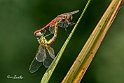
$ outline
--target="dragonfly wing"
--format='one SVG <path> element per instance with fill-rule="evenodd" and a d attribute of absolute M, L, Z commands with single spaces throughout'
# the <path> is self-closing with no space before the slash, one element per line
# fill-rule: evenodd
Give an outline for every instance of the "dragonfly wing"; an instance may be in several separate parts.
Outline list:
<path fill-rule="evenodd" d="M 46 58 L 43 63 L 43 64 L 47 69 L 49 67 L 55 57 L 55 54 L 53 48 L 52 49 L 49 45 L 46 49 L 47 49 L 47 54 Z"/>
<path fill-rule="evenodd" d="M 44 47 L 40 45 L 39 46 L 38 51 L 36 55 L 36 60 L 39 62 L 43 62 L 45 60 L 46 56 L 46 52 L 45 47 Z"/>
<path fill-rule="evenodd" d="M 43 62 L 43 66 L 44 64 L 45 68 L 48 68 L 49 67 L 53 60 L 48 54 L 46 58 Z"/>
<path fill-rule="evenodd" d="M 49 46 L 48 45 L 47 50 L 51 58 L 54 59 L 55 57 L 55 53 L 53 48 Z"/>
<path fill-rule="evenodd" d="M 32 73 L 36 72 L 38 70 L 42 63 L 37 61 L 35 57 L 33 61 L 32 61 L 30 66 L 29 67 L 29 71 Z"/>

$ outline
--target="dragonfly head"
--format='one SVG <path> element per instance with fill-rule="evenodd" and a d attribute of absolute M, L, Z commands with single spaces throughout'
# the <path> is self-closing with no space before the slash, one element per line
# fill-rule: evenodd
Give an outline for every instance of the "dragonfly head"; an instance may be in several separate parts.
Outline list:
<path fill-rule="evenodd" d="M 68 20 L 69 21 L 73 20 L 72 19 L 72 15 L 67 13 L 65 13 L 58 16 L 62 21 Z"/>
<path fill-rule="evenodd" d="M 36 37 L 40 37 L 43 36 L 43 33 L 39 32 L 35 32 L 34 34 Z"/>
<path fill-rule="evenodd" d="M 72 17 L 74 16 L 71 15 L 78 13 L 79 11 L 80 10 L 75 10 L 77 11 L 74 11 L 66 13 L 60 14 L 63 15 L 64 19 L 67 19 L 68 21 L 72 21 Z"/>
<path fill-rule="evenodd" d="M 36 37 L 41 36 L 44 34 L 40 32 L 42 31 L 40 30 L 36 30 L 34 33 L 34 34 Z"/>

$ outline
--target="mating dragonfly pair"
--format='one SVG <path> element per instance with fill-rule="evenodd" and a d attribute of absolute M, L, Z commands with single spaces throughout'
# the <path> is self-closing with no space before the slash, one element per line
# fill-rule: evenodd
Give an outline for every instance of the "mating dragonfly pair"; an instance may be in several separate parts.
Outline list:
<path fill-rule="evenodd" d="M 68 27 L 73 24 L 75 24 L 71 22 L 72 20 L 72 15 L 80 11 L 78 10 L 70 12 L 67 13 L 64 13 L 59 15 L 45 26 L 44 27 L 40 29 L 35 31 L 34 34 L 37 38 L 39 43 L 38 53 L 37 51 L 36 55 L 29 68 L 29 71 L 32 73 L 36 72 L 38 70 L 42 63 L 43 61 L 43 64 L 47 69 L 53 60 L 54 60 L 55 56 L 54 50 L 51 46 L 57 37 L 58 29 L 58 27 L 61 27 L 66 29 Z M 48 35 L 52 34 L 53 34 L 53 37 L 51 39 L 47 40 L 46 38 Z M 46 35 L 45 32 L 47 28 L 48 30 L 50 33 L 50 34 Z"/>

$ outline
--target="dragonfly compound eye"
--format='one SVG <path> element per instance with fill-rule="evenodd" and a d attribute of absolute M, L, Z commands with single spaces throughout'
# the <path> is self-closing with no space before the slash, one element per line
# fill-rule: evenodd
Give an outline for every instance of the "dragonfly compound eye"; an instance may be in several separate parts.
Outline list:
<path fill-rule="evenodd" d="M 40 32 L 39 32 L 34 35 L 38 36 L 40 36 L 44 35 Z"/>
<path fill-rule="evenodd" d="M 72 19 L 72 14 L 69 18 L 70 22 Z"/>

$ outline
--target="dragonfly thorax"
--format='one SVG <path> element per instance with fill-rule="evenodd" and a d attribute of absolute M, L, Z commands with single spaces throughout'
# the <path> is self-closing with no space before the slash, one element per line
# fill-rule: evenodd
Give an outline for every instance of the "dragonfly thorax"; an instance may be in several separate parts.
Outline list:
<path fill-rule="evenodd" d="M 39 44 L 45 46 L 47 45 L 47 41 L 45 37 L 43 36 L 41 36 L 38 40 Z"/>

